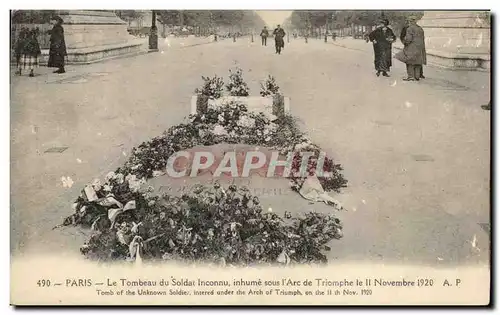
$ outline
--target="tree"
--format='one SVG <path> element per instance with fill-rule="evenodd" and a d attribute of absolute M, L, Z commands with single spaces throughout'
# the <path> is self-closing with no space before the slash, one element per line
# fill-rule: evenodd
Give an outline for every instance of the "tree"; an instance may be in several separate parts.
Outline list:
<path fill-rule="evenodd" d="M 130 28 L 130 26 L 131 22 L 141 17 L 142 17 L 143 13 L 137 10 L 118 10 L 114 12 L 118 15 L 117 16 L 124 20 L 128 22 Z"/>
<path fill-rule="evenodd" d="M 421 18 L 423 15 L 423 11 L 382 11 L 368 10 L 370 11 L 354 10 L 328 11 L 298 11 L 293 11 L 293 12 L 289 19 L 289 24 L 298 29 L 311 29 L 321 27 L 330 23 L 332 23 L 334 28 L 343 28 L 351 26 L 352 24 L 366 26 L 372 26 L 377 24 L 378 20 L 383 17 L 389 19 L 391 25 L 397 29 L 400 29 L 408 16 L 413 15 L 417 16 L 417 18 Z"/>
<path fill-rule="evenodd" d="M 161 23 L 167 25 L 175 25 L 179 24 L 180 19 L 181 11 L 177 10 L 158 10 L 157 13 L 158 18 Z"/>
<path fill-rule="evenodd" d="M 56 15 L 56 10 L 12 10 L 11 13 L 11 19 L 12 23 L 21 24 L 41 24 L 50 23 L 50 19 L 55 13 Z"/>

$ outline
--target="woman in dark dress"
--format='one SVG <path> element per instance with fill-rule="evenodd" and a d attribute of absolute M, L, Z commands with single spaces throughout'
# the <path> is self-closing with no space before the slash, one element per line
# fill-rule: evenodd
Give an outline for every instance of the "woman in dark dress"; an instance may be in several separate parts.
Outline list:
<path fill-rule="evenodd" d="M 65 73 L 65 68 L 64 70 L 65 62 L 65 58 L 67 54 L 65 41 L 64 36 L 64 30 L 62 26 L 63 20 L 57 16 L 52 18 L 52 22 L 54 25 L 50 33 L 50 45 L 49 54 L 48 67 L 59 68 L 53 73 Z"/>
<path fill-rule="evenodd" d="M 34 78 L 34 69 L 38 67 L 39 63 L 38 59 L 41 54 L 40 46 L 37 39 L 38 31 L 34 29 L 28 32 L 26 37 L 25 42 L 22 53 L 22 58 L 21 65 L 22 63 L 22 68 L 26 70 L 30 70 L 29 76 Z M 21 69 L 18 71 L 21 72 Z"/>
<path fill-rule="evenodd" d="M 380 23 L 377 28 L 368 35 L 369 40 L 373 43 L 374 51 L 374 63 L 377 76 L 380 76 L 380 72 L 384 76 L 389 77 L 388 73 L 392 64 L 392 43 L 397 39 L 393 32 L 391 28 L 388 27 L 389 23 L 388 19 L 383 19 Z"/>
<path fill-rule="evenodd" d="M 16 66 L 16 70 L 17 68 L 16 74 L 21 75 L 23 66 L 22 67 L 21 59 L 26 41 L 27 34 L 28 32 L 26 28 L 22 28 L 15 43 L 15 48 Z"/>

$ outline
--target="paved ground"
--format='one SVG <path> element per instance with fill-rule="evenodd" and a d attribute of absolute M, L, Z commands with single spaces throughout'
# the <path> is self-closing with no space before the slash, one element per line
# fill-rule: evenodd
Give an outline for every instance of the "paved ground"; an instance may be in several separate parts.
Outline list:
<path fill-rule="evenodd" d="M 76 251 L 84 236 L 71 229 L 51 232 L 52 227 L 72 211 L 70 205 L 83 185 L 120 165 L 132 147 L 159 134 L 188 114 L 191 94 L 201 83 L 201 75 L 226 75 L 232 66 L 240 66 L 253 94 L 258 94 L 260 80 L 271 74 L 275 76 L 283 92 L 291 98 L 293 115 L 298 116 L 314 140 L 333 154 L 343 167 L 350 186 L 339 197 L 352 211 L 338 214 L 345 224 L 344 239 L 334 242 L 332 257 L 342 260 L 376 260 L 440 265 L 487 262 L 489 247 L 487 229 L 489 225 L 490 113 L 479 108 L 489 101 L 489 74 L 478 72 L 455 72 L 427 67 L 424 72 L 428 78 L 419 82 L 404 82 L 404 65 L 395 60 L 391 79 L 374 76 L 371 46 L 362 41 L 344 40 L 344 47 L 314 39 L 307 44 L 300 39 L 289 42 L 281 56 L 275 55 L 272 45 L 265 47 L 240 38 L 237 43 L 227 40 L 211 44 L 186 47 L 161 42 L 161 52 L 85 66 L 68 67 L 68 73 L 58 76 L 41 67 L 36 78 L 11 76 L 11 244 L 13 252 Z M 75 183 L 71 188 L 62 187 L 61 176 L 70 176 Z M 63 153 L 44 153 L 49 147 L 68 146 Z"/>

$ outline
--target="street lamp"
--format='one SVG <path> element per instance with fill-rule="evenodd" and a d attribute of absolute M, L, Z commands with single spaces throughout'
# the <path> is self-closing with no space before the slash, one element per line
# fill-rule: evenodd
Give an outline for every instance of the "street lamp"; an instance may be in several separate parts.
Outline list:
<path fill-rule="evenodd" d="M 152 24 L 150 32 L 149 41 L 149 51 L 151 52 L 158 51 L 158 33 L 156 25 L 156 11 L 154 10 L 152 10 Z"/>

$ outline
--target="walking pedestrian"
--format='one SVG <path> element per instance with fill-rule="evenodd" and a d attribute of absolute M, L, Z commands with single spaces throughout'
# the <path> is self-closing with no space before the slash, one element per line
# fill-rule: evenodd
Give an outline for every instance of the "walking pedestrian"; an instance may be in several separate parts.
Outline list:
<path fill-rule="evenodd" d="M 408 22 L 408 20 L 406 20 L 404 25 L 401 31 L 400 38 L 401 41 L 404 45 L 404 37 L 405 39 L 407 29 L 409 25 Z M 421 68 L 420 66 L 420 79 L 425 79 L 425 77 L 423 71 L 423 65 L 426 65 L 426 57 L 424 54 L 424 62 L 422 66 Z M 425 40 L 424 42 L 424 48 L 425 46 Z"/>
<path fill-rule="evenodd" d="M 377 77 L 381 74 L 386 77 L 390 77 L 388 73 L 392 64 L 392 43 L 396 41 L 396 37 L 393 32 L 389 25 L 389 21 L 386 19 L 382 19 L 376 29 L 368 35 L 369 40 L 373 43 L 374 53 L 374 63 Z"/>
<path fill-rule="evenodd" d="M 16 74 L 21 76 L 22 72 L 22 67 L 21 58 L 22 56 L 25 43 L 27 34 L 27 30 L 26 28 L 22 28 L 19 33 L 15 43 L 14 45 L 14 49 L 16 61 L 16 70 L 17 68 Z"/>
<path fill-rule="evenodd" d="M 267 46 L 267 37 L 269 36 L 269 32 L 266 26 L 265 25 L 260 34 L 262 42 L 262 46 Z"/>
<path fill-rule="evenodd" d="M 281 54 L 281 51 L 284 47 L 284 43 L 285 31 L 281 28 L 282 27 L 278 24 L 276 29 L 274 30 L 273 34 L 275 38 L 275 44 L 276 52 L 277 54 Z"/>
<path fill-rule="evenodd" d="M 65 73 L 65 58 L 67 55 L 65 40 L 64 35 L 64 30 L 62 26 L 63 20 L 58 16 L 54 16 L 51 21 L 54 26 L 50 31 L 50 45 L 49 54 L 48 67 L 58 68 L 54 73 L 60 74 Z"/>
<path fill-rule="evenodd" d="M 34 77 L 34 68 L 38 67 L 39 64 L 38 59 L 41 54 L 41 51 L 39 43 L 37 39 L 38 31 L 34 29 L 29 31 L 28 31 L 22 51 L 22 58 L 21 63 L 23 69 L 30 69 L 29 77 Z"/>
<path fill-rule="evenodd" d="M 402 51 L 398 52 L 395 56 L 395 58 L 405 63 L 407 68 L 407 77 L 402 80 L 408 81 L 418 81 L 420 77 L 422 65 L 426 63 L 425 36 L 423 29 L 416 23 L 416 16 L 411 16 L 408 20 L 409 24 L 404 38 L 404 47 Z"/>

